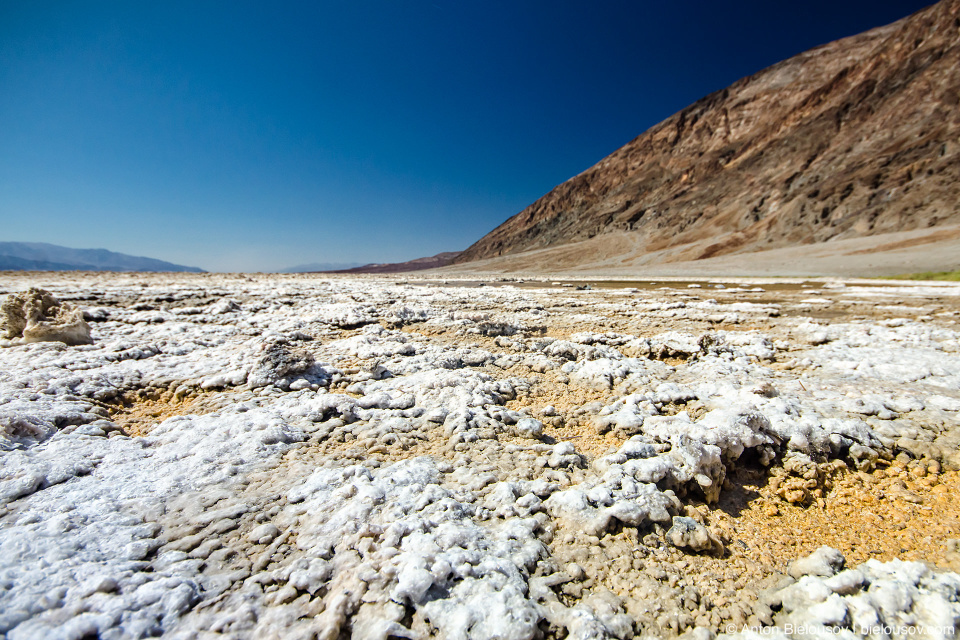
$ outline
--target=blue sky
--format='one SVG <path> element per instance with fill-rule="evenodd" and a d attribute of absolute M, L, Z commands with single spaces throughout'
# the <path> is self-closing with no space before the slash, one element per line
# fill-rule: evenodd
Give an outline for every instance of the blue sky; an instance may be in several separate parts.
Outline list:
<path fill-rule="evenodd" d="M 48 2 L 0 0 L 0 240 L 47 242 L 79 248 L 103 248 L 217 270 L 273 270 L 303 263 L 400 261 L 465 247 L 563 181 L 587 168 L 651 126 L 704 95 L 807 48 L 904 17 L 929 3 L 840 0 L 791 3 L 748 1 L 632 2 L 347 0 L 304 2 Z"/>

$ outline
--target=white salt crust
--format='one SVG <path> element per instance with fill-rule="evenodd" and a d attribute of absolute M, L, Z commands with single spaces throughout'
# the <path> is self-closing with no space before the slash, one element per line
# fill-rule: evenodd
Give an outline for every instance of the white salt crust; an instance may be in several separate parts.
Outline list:
<path fill-rule="evenodd" d="M 2 343 L 0 361 L 0 638 L 272 637 L 352 637 L 536 638 L 545 630 L 572 638 L 630 637 L 635 629 L 619 602 L 598 591 L 566 605 L 555 591 L 579 572 L 554 562 L 549 546 L 558 528 L 600 537 L 621 526 L 662 532 L 662 540 L 693 553 L 716 551 L 711 534 L 682 513 L 687 499 L 717 500 L 729 467 L 747 453 L 763 464 L 802 465 L 838 457 L 865 468 L 902 450 L 957 466 L 960 357 L 957 332 L 913 320 L 824 324 L 802 318 L 787 320 L 788 338 L 776 340 L 757 331 L 667 332 L 644 336 L 580 331 L 561 341 L 536 335 L 547 317 L 582 323 L 620 313 L 732 323 L 780 315 L 777 305 L 691 301 L 683 291 L 624 292 L 621 302 L 589 303 L 590 294 L 488 286 L 479 301 L 474 288 L 397 285 L 375 280 L 248 280 L 241 277 L 177 278 L 161 285 L 126 276 L 90 276 L 82 281 L 52 275 L 45 286 L 61 299 L 85 307 L 94 342 L 88 345 Z M 778 593 L 783 623 L 957 622 L 959 577 L 908 563 L 875 563 L 826 577 L 834 565 L 815 559 L 797 569 L 800 580 Z M 528 393 L 539 375 L 558 376 L 574 387 L 606 393 L 611 401 L 585 408 L 599 431 L 614 430 L 627 439 L 620 448 L 587 464 L 574 441 L 549 443 L 542 433 L 555 408 L 511 410 L 505 404 Z M 208 414 L 171 417 L 142 437 L 123 437 L 110 419 L 109 403 L 142 390 L 174 390 L 183 395 L 199 390 L 230 397 Z M 425 337 L 434 329 L 496 338 L 497 349 L 445 344 Z M 362 453 L 400 447 L 427 451 L 382 465 Z M 345 442 L 338 455 L 310 457 L 312 448 L 323 442 Z M 881 295 L 922 295 L 922 289 L 903 287 Z M 769 367 L 775 357 L 789 373 Z M 345 454 L 354 441 L 360 457 Z"/>

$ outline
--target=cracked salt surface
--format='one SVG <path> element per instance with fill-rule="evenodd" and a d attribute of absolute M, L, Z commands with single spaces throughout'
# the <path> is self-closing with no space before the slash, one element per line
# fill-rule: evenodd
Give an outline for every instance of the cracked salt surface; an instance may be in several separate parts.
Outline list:
<path fill-rule="evenodd" d="M 716 633 L 742 612 L 760 625 L 837 624 L 852 638 L 889 623 L 947 629 L 960 619 L 960 576 L 916 563 L 874 561 L 828 577 L 789 577 L 786 565 L 766 568 L 762 599 L 719 608 L 703 593 L 708 577 L 683 560 L 653 568 L 641 558 L 732 557 L 734 539 L 705 522 L 693 506 L 718 503 L 739 467 L 776 468 L 787 501 L 809 504 L 822 468 L 871 470 L 912 459 L 960 468 L 960 352 L 956 322 L 944 308 L 958 305 L 956 287 L 834 288 L 850 317 L 830 323 L 781 316 L 779 304 L 752 301 L 763 289 L 677 291 L 520 289 L 416 286 L 363 278 L 99 275 L 4 276 L 7 292 L 40 285 L 86 312 L 93 344 L 2 340 L 0 362 L 0 638 L 291 637 L 594 638 Z M 162 418 L 142 436 L 128 437 L 112 418 L 119 408 L 146 398 L 171 403 L 203 393 L 205 412 Z M 877 295 L 911 302 L 876 315 L 856 316 Z"/>

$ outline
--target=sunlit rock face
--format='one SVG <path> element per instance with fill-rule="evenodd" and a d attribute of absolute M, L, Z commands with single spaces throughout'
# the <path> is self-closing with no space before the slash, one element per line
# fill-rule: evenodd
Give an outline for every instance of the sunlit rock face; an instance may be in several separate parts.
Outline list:
<path fill-rule="evenodd" d="M 622 260 L 642 260 L 646 254 L 652 264 L 690 260 L 960 223 L 957 186 L 960 182 L 960 114 L 956 99 L 960 84 L 960 44 L 957 37 L 960 1 L 944 0 L 899 22 L 811 49 L 705 97 L 643 133 L 589 169 L 563 183 L 483 237 L 456 258 L 462 264 L 598 238 L 596 242 L 568 252 L 556 251 L 542 258 L 544 270 L 588 264 L 603 252 L 593 267 L 612 269 Z M 958 231 L 952 226 L 941 233 L 956 239 Z"/>
<path fill-rule="evenodd" d="M 852 635 L 887 624 L 945 627 L 957 619 L 960 488 L 960 288 L 954 285 L 725 281 L 582 289 L 539 282 L 438 283 L 350 277 L 105 274 L 0 275 L 5 310 L 35 299 L 45 317 L 57 317 L 52 300 L 89 326 L 88 339 L 27 342 L 9 334 L 0 343 L 0 633 L 11 639 L 51 637 L 595 638 L 664 637 L 815 624 L 840 626 Z"/>

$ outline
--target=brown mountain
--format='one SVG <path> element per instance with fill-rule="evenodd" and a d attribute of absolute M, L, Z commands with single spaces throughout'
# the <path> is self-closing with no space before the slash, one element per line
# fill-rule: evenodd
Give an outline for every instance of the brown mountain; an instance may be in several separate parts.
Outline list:
<path fill-rule="evenodd" d="M 699 260 L 710 257 L 960 223 L 960 0 L 945 0 L 895 23 L 815 48 L 762 71 L 706 97 L 655 126 L 580 175 L 566 181 L 462 252 L 456 264 L 584 241 L 583 249 L 603 247 L 635 256 L 656 253 L 659 262 Z"/>
<path fill-rule="evenodd" d="M 330 273 L 361 274 L 394 273 L 408 272 L 443 267 L 451 264 L 461 252 L 443 252 L 433 256 L 420 258 L 400 263 L 373 263 L 349 269 L 333 271 Z"/>

